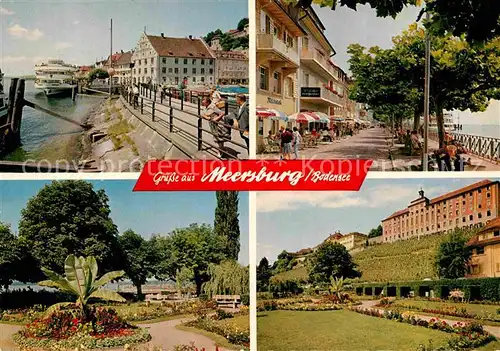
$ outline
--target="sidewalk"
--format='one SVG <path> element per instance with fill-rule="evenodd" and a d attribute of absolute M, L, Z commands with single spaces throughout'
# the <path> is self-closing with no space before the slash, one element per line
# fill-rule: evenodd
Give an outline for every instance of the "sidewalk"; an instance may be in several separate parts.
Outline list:
<path fill-rule="evenodd" d="M 382 171 L 389 171 L 393 170 L 393 166 L 392 162 L 389 158 L 390 141 L 385 129 L 379 128 L 364 129 L 354 136 L 340 139 L 330 143 L 321 143 L 316 147 L 303 149 L 299 151 L 299 158 L 312 159 L 368 159 L 374 161 L 371 170 Z M 276 153 L 272 154 L 261 154 L 257 155 L 257 159 L 279 159 L 279 154 Z"/>

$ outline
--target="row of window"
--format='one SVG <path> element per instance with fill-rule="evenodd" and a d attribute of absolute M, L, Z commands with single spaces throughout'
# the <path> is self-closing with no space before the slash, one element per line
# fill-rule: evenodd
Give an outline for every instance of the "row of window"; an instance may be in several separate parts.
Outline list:
<path fill-rule="evenodd" d="M 270 91 L 270 85 L 269 68 L 264 66 L 260 66 L 260 82 L 259 86 L 261 90 Z M 272 92 L 278 94 L 282 94 L 282 76 L 281 72 L 275 71 L 273 74 L 272 80 L 273 86 Z M 292 77 L 287 77 L 284 81 L 284 93 L 285 97 L 293 98 L 294 85 Z"/>
<path fill-rule="evenodd" d="M 213 59 L 206 60 L 204 59 L 199 59 L 202 66 L 206 64 L 213 65 Z M 141 60 L 136 60 L 136 64 L 139 66 L 142 62 L 145 65 L 149 64 L 148 63 L 148 59 L 145 59 Z M 163 64 L 167 64 L 167 58 L 163 57 L 164 58 L 161 58 Z M 192 59 L 192 64 L 195 65 L 198 61 L 198 59 Z M 174 58 L 174 63 L 177 64 L 179 63 L 179 58 Z M 188 64 L 188 60 L 189 59 L 185 58 L 183 60 L 183 64 Z M 150 61 L 151 65 L 154 65 L 154 58 L 151 58 Z"/>
<path fill-rule="evenodd" d="M 168 74 L 169 73 L 179 73 L 179 68 L 168 68 Z M 206 71 L 204 67 L 200 69 L 200 74 L 205 74 Z M 197 68 L 192 68 L 192 74 L 198 74 L 197 72 Z M 163 66 L 162 71 L 163 74 L 167 73 L 167 68 Z M 182 73 L 187 74 L 188 72 L 188 68 L 184 68 Z M 213 74 L 213 70 L 211 67 L 208 71 L 208 74 Z M 143 73 L 146 74 L 148 73 L 148 69 L 144 67 Z M 154 75 L 154 68 L 151 68 L 150 73 Z M 141 68 L 138 68 L 137 74 L 141 74 Z M 134 67 L 133 73 L 136 74 L 136 70 Z"/>
<path fill-rule="evenodd" d="M 486 217 L 491 217 L 492 213 L 489 209 L 486 213 Z M 483 218 L 483 213 L 478 213 L 477 216 L 478 220 Z M 468 217 L 469 221 L 474 221 L 474 215 L 472 214 Z M 430 226 L 432 227 L 426 227 L 426 231 L 430 231 L 430 228 L 433 230 L 435 229 L 434 225 Z M 462 223 L 466 223 L 467 219 L 468 218 L 464 216 L 463 218 L 462 216 Z M 459 223 L 459 218 L 455 218 L 455 223 L 458 227 Z M 391 235 L 393 231 L 390 229 L 387 230 L 387 235 Z M 403 233 L 403 236 L 410 233 L 413 234 L 413 231 L 409 231 Z M 447 222 L 445 221 L 443 222 L 442 223 L 444 229 L 447 225 Z M 437 229 L 441 229 L 441 225 L 439 222 L 437 225 Z M 452 226 L 453 221 L 449 220 L 449 226 Z M 420 228 L 416 228 L 416 233 L 418 233 Z M 407 227 L 406 229 L 412 228 L 413 228 L 413 223 L 411 227 Z M 395 228 L 394 232 L 395 231 L 400 228 Z M 403 232 L 405 229 L 405 228 L 403 228 Z M 415 224 L 418 225 L 418 222 Z M 422 232 L 424 232 L 423 230 L 422 228 Z"/>
<path fill-rule="evenodd" d="M 143 83 L 142 82 L 146 83 L 152 80 L 148 77 L 134 77 L 133 80 L 134 83 L 139 82 Z M 178 84 L 181 82 L 180 77 L 175 77 L 172 79 L 171 77 L 168 81 L 173 84 L 173 83 Z M 194 83 L 198 82 L 196 77 L 192 77 L 187 81 L 190 82 Z M 200 77 L 200 78 L 199 82 L 203 83 L 206 82 L 205 77 Z M 163 75 L 162 80 L 165 84 L 167 81 L 167 77 Z M 208 82 L 212 83 L 213 81 L 213 77 L 209 76 L 211 77 L 208 77 Z"/>

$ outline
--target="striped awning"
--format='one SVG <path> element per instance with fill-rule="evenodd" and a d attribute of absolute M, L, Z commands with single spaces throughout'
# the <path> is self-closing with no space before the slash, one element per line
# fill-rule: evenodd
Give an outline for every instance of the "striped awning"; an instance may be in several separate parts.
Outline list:
<path fill-rule="evenodd" d="M 282 120 L 286 121 L 288 120 L 288 116 L 284 113 L 278 110 L 268 108 L 264 107 L 257 107 L 256 110 L 257 117 L 262 118 L 269 118 L 275 120 Z"/>
<path fill-rule="evenodd" d="M 319 122 L 320 118 L 313 113 L 309 112 L 300 112 L 292 115 L 288 117 L 290 122 L 304 123 Z"/>
<path fill-rule="evenodd" d="M 324 113 L 320 112 L 309 112 L 312 114 L 318 117 L 318 122 L 324 123 L 328 123 L 330 120 L 328 115 Z"/>

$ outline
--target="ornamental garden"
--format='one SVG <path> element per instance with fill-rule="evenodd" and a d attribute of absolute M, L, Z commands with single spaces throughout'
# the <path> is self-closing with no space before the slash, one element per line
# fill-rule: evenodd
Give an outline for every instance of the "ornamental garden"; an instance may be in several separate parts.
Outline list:
<path fill-rule="evenodd" d="M 85 350 L 106 348 L 130 350 L 240 350 L 249 348 L 249 270 L 237 261 L 240 248 L 240 239 L 238 204 L 239 196 L 238 192 L 217 192 L 213 225 L 196 224 L 176 229 L 169 233 L 152 235 L 147 239 L 131 230 L 119 233 L 109 206 L 110 199 L 104 190 L 97 190 L 91 183 L 83 181 L 56 181 L 42 187 L 24 206 L 18 226 L 18 233 L 14 234 L 7 223 L 0 224 L 0 350 Z"/>
<path fill-rule="evenodd" d="M 257 268 L 258 290 L 258 345 L 261 350 L 427 350 L 500 350 L 500 285 L 500 278 L 466 278 L 473 252 L 467 244 L 476 234 L 479 229 L 465 229 L 449 233 L 366 247 L 361 251 L 351 254 L 342 244 L 326 241 L 305 258 L 283 251 L 271 265 L 266 258 L 262 259 Z"/>

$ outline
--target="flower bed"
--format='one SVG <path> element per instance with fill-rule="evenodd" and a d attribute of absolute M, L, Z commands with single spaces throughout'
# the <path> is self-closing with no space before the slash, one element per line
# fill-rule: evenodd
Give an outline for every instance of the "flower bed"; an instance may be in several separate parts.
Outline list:
<path fill-rule="evenodd" d="M 264 311 L 283 310 L 298 311 L 324 311 L 339 310 L 347 306 L 352 306 L 360 304 L 360 302 L 350 302 L 347 304 L 341 304 L 332 302 L 328 299 L 322 299 L 317 301 L 313 301 L 312 299 L 303 298 L 297 299 L 288 299 L 268 300 L 260 301 L 257 306 L 257 311 L 261 312 Z"/>
<path fill-rule="evenodd" d="M 367 309 L 356 307 L 351 307 L 350 310 L 361 314 L 392 320 L 399 322 L 441 331 L 456 334 L 456 337 L 451 339 L 449 342 L 449 346 L 453 349 L 458 345 L 463 349 L 474 348 L 482 346 L 495 339 L 492 335 L 484 331 L 482 326 L 476 323 L 472 323 L 458 322 L 452 325 L 451 325 L 444 321 L 437 318 L 433 318 L 428 321 L 420 318 L 409 312 L 400 313 L 399 311 L 390 311 L 388 310 L 382 311 L 375 309 Z"/>
<path fill-rule="evenodd" d="M 45 318 L 35 320 L 13 336 L 13 340 L 19 345 L 23 347 L 33 347 L 45 349 L 70 348 L 79 347 L 82 345 L 87 348 L 102 348 L 120 346 L 127 344 L 131 344 L 147 342 L 151 338 L 147 330 L 131 326 L 120 317 L 115 310 L 103 308 L 93 308 L 86 314 L 84 318 L 80 316 L 80 311 L 72 309 L 58 311 Z"/>
<path fill-rule="evenodd" d="M 221 321 L 215 320 L 209 317 L 202 317 L 183 325 L 200 329 L 205 330 L 209 332 L 217 334 L 225 337 L 228 342 L 234 345 L 240 345 L 245 347 L 249 347 L 250 341 L 250 332 L 249 328 L 240 327 L 234 324 Z"/>

